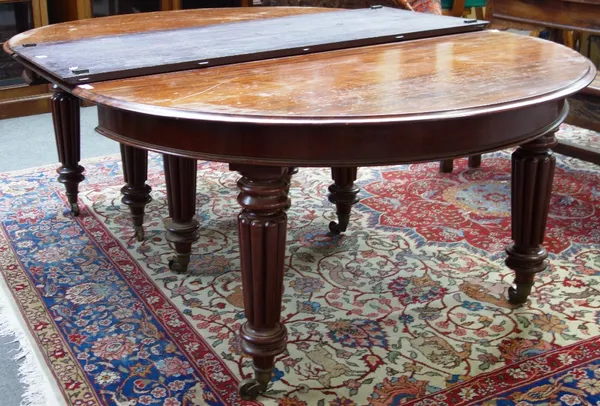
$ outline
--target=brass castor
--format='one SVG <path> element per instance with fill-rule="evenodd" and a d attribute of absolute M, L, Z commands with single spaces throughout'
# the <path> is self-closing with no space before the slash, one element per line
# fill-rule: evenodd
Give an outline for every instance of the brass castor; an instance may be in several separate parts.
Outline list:
<path fill-rule="evenodd" d="M 70 205 L 71 213 L 75 216 L 79 216 L 80 214 L 80 209 L 77 202 L 73 203 L 70 203 Z"/>
<path fill-rule="evenodd" d="M 346 231 L 346 227 L 341 226 L 341 225 L 334 221 L 331 221 L 329 224 L 329 229 L 331 233 L 335 235 L 339 235 L 341 233 Z"/>
<path fill-rule="evenodd" d="M 238 392 L 240 396 L 243 400 L 250 401 L 255 400 L 260 394 L 264 393 L 267 389 L 268 383 L 261 383 L 256 380 L 256 378 L 248 378 L 241 381 L 238 387 Z"/>
<path fill-rule="evenodd" d="M 523 284 L 517 284 L 516 287 L 510 287 L 508 292 L 509 296 L 509 302 L 513 304 L 523 304 L 526 302 L 529 295 L 531 291 L 532 287 L 531 285 Z"/>
<path fill-rule="evenodd" d="M 143 226 L 135 226 L 135 234 L 137 241 L 142 242 L 144 239 L 144 235 L 145 237 Z"/>
<path fill-rule="evenodd" d="M 350 221 L 350 215 L 345 213 L 341 214 L 338 211 L 337 215 L 338 219 L 338 222 L 333 221 L 329 223 L 329 229 L 331 233 L 335 235 L 339 235 L 341 233 L 346 231 Z"/>
<path fill-rule="evenodd" d="M 187 272 L 189 263 L 189 255 L 177 255 L 177 256 L 170 260 L 168 264 L 170 270 L 173 272 L 182 274 Z"/>

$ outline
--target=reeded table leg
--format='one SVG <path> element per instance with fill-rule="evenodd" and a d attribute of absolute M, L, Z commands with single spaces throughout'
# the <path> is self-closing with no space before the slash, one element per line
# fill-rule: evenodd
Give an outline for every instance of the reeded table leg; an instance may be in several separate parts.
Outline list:
<path fill-rule="evenodd" d="M 175 246 L 176 257 L 169 262 L 169 267 L 172 271 L 180 273 L 186 272 L 189 264 L 192 244 L 198 239 L 199 221 L 194 217 L 196 206 L 196 195 L 197 161 L 193 159 L 177 157 L 165 154 L 163 155 L 167 192 L 167 196 L 169 211 L 169 218 L 165 224 L 167 230 L 166 239 Z"/>
<path fill-rule="evenodd" d="M 329 192 L 328 200 L 336 205 L 336 212 L 338 219 L 337 223 L 333 221 L 329 224 L 329 228 L 332 233 L 337 234 L 346 231 L 349 221 L 352 206 L 359 201 L 357 195 L 360 190 L 354 183 L 357 177 L 357 167 L 350 168 L 332 168 L 332 178 L 335 183 L 329 186 Z"/>
<path fill-rule="evenodd" d="M 241 328 L 242 348 L 245 353 L 252 356 L 255 378 L 242 381 L 239 388 L 241 398 L 247 400 L 252 400 L 265 391 L 271 379 L 275 356 L 283 352 L 286 347 L 286 329 L 280 320 L 283 290 L 284 261 L 286 244 L 287 217 L 285 210 L 288 203 L 287 190 L 289 183 L 287 179 L 288 168 L 265 167 L 242 165 L 231 165 L 230 169 L 238 171 L 243 177 L 237 182 L 240 192 L 238 199 L 242 209 L 238 217 L 238 226 L 241 261 L 244 304 L 247 321 Z"/>
<path fill-rule="evenodd" d="M 120 143 L 121 154 L 123 165 L 124 180 L 126 184 L 121 190 L 123 196 L 121 202 L 129 207 L 134 226 L 136 237 L 138 241 L 143 241 L 144 237 L 143 223 L 145 206 L 152 200 L 150 196 L 151 187 L 146 184 L 148 169 L 148 151 Z"/>
<path fill-rule="evenodd" d="M 291 203 L 290 191 L 291 183 L 293 175 L 297 174 L 298 172 L 298 168 L 294 167 L 288 167 L 287 170 L 285 177 L 287 184 L 286 190 L 286 194 L 288 197 L 288 201 L 286 205 L 285 210 L 286 212 L 291 207 L 292 201 Z"/>
<path fill-rule="evenodd" d="M 555 158 L 551 149 L 557 143 L 553 132 L 519 147 L 512 155 L 512 237 L 514 241 L 506 250 L 507 254 L 506 265 L 515 271 L 515 288 L 510 287 L 509 298 L 512 303 L 517 304 L 525 303 L 533 285 L 535 274 L 547 268 L 547 252 L 541 245 L 543 241 L 549 208 L 555 164 Z"/>
<path fill-rule="evenodd" d="M 51 101 L 52 111 L 58 155 L 61 165 L 57 170 L 59 182 L 65 185 L 67 199 L 69 201 L 72 214 L 77 216 L 81 213 L 77 202 L 78 198 L 78 184 L 85 179 L 83 174 L 84 168 L 79 165 L 80 155 L 80 112 L 79 99 L 64 91 L 56 86 L 54 86 Z"/>

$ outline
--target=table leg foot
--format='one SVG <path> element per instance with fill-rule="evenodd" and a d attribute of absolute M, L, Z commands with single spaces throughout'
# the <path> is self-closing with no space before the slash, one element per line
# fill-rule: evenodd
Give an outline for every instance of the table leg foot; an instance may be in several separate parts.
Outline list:
<path fill-rule="evenodd" d="M 123 196 L 121 202 L 129 207 L 134 227 L 135 236 L 138 241 L 143 241 L 144 237 L 143 221 L 144 219 L 145 206 L 152 200 L 150 196 L 151 187 L 146 184 L 148 167 L 148 151 L 134 147 L 120 144 L 123 167 L 124 179 L 126 184 L 121 190 Z"/>
<path fill-rule="evenodd" d="M 453 169 L 453 159 L 448 159 L 440 161 L 440 167 L 439 171 L 442 173 L 452 173 Z"/>
<path fill-rule="evenodd" d="M 53 87 L 54 91 L 51 100 L 52 112 L 58 156 L 61 165 L 57 170 L 59 183 L 65 184 L 66 194 L 72 214 L 77 217 L 80 213 L 80 209 L 78 205 L 78 184 L 86 178 L 83 176 L 84 168 L 79 165 L 80 155 L 80 114 L 79 99 L 57 87 Z"/>
<path fill-rule="evenodd" d="M 71 213 L 75 216 L 79 216 L 80 214 L 80 210 L 79 206 L 77 202 L 70 202 L 70 209 Z M 76 197 L 75 198 L 76 200 Z"/>
<path fill-rule="evenodd" d="M 237 170 L 243 177 L 237 182 L 240 190 L 238 201 L 242 208 L 238 218 L 238 228 L 241 260 L 244 306 L 247 320 L 240 330 L 242 350 L 253 358 L 254 378 L 243 382 L 239 388 L 241 397 L 245 399 L 253 399 L 266 390 L 271 378 L 275 356 L 285 351 L 287 334 L 285 326 L 280 322 L 283 288 L 284 263 L 286 244 L 287 216 L 285 210 L 288 203 L 287 190 L 289 183 L 287 179 L 288 168 L 265 167 L 242 165 L 230 165 L 231 170 Z"/>
<path fill-rule="evenodd" d="M 505 262 L 507 266 L 515 271 L 514 287 L 509 287 L 509 301 L 514 304 L 522 304 L 526 302 L 534 284 L 534 278 L 536 273 L 543 271 L 547 268 L 548 264 L 546 259 L 548 255 L 546 250 L 541 247 L 523 250 L 518 248 L 513 244 L 507 248 L 507 258 Z"/>
<path fill-rule="evenodd" d="M 336 205 L 336 214 L 338 218 L 338 222 L 332 221 L 329 225 L 330 232 L 336 235 L 346 231 L 349 222 L 352 206 L 359 201 L 358 194 L 360 190 L 354 183 L 357 177 L 357 167 L 350 168 L 332 168 L 332 178 L 335 183 L 329 186 L 329 192 L 328 200 Z"/>
<path fill-rule="evenodd" d="M 190 260 L 190 253 L 180 253 L 178 252 L 176 256 L 169 260 L 168 265 L 170 270 L 175 273 L 182 274 L 187 273 Z M 186 249 L 187 248 L 176 248 L 176 251 L 191 251 L 191 244 L 190 247 Z"/>
<path fill-rule="evenodd" d="M 174 245 L 176 256 L 169 263 L 170 270 L 179 273 L 187 273 L 192 245 L 198 238 L 199 221 L 194 217 L 196 208 L 196 190 L 197 164 L 196 160 L 164 154 L 163 158 L 166 181 L 169 218 L 165 223 L 167 231 L 166 240 Z"/>
<path fill-rule="evenodd" d="M 508 267 L 515 271 L 515 286 L 509 290 L 509 301 L 515 304 L 521 304 L 525 303 L 532 289 L 535 274 L 545 270 L 548 266 L 547 258 L 548 253 L 542 246 L 550 202 L 555 164 L 555 158 L 551 149 L 556 143 L 554 131 L 519 147 L 512 155 L 512 235 L 514 242 L 506 249 L 507 257 L 505 262 Z"/>
<path fill-rule="evenodd" d="M 509 294 L 509 302 L 516 305 L 522 304 L 526 303 L 528 297 L 531 291 L 533 285 L 516 284 L 515 287 L 510 287 L 508 292 Z"/>
<path fill-rule="evenodd" d="M 479 168 L 481 165 L 482 160 L 482 156 L 480 155 L 473 155 L 475 156 L 470 156 L 468 159 L 468 167 L 471 168 Z"/>
<path fill-rule="evenodd" d="M 134 226 L 134 233 L 137 240 L 137 241 L 141 242 L 144 240 L 145 236 L 145 234 L 143 226 Z"/>
<path fill-rule="evenodd" d="M 248 378 L 241 381 L 238 387 L 238 391 L 240 396 L 243 400 L 250 401 L 254 400 L 260 395 L 266 391 L 272 375 L 272 368 L 267 368 L 269 369 L 262 371 L 255 368 L 255 374 L 254 378 Z"/>

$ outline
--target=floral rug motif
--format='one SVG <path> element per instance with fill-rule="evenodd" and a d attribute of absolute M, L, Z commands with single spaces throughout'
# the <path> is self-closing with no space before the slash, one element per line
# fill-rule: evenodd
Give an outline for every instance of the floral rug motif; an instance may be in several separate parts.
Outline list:
<path fill-rule="evenodd" d="M 293 406 L 410 405 L 600 405 L 600 168 L 559 156 L 546 239 L 553 270 L 540 274 L 529 301 L 524 307 L 512 307 L 505 298 L 514 274 L 503 265 L 505 245 L 510 241 L 510 156 L 508 151 L 485 155 L 481 169 L 467 169 L 465 160 L 457 160 L 453 174 L 439 174 L 437 163 L 359 169 L 360 202 L 353 211 L 349 230 L 339 237 L 327 234 L 327 225 L 336 215 L 326 196 L 330 178 L 328 169 L 304 169 L 293 179 L 286 262 L 283 319 L 288 328 L 288 351 L 278 357 L 269 391 L 256 402 L 241 402 L 237 395 L 237 382 L 251 374 L 251 360 L 241 354 L 238 330 L 244 319 L 236 225 L 236 174 L 228 171 L 227 165 L 199 162 L 197 212 L 202 227 L 200 240 L 195 244 L 189 275 L 173 275 L 166 266 L 172 252 L 164 238 L 163 220 L 168 215 L 160 156 L 151 154 L 149 174 L 153 200 L 147 207 L 145 242 L 135 241 L 127 207 L 120 203 L 122 177 L 119 157 L 108 157 L 84 162 L 87 180 L 80 185 L 82 216 L 72 217 L 53 167 L 0 175 L 0 268 L 16 302 L 68 405 L 227 405 L 256 404 Z M 568 137 L 575 129 L 566 125 L 559 136 Z"/>
<path fill-rule="evenodd" d="M 564 138 L 564 139 L 578 146 L 594 150 L 600 150 L 600 133 L 596 132 L 586 129 L 578 127 L 573 126 L 569 126 L 568 134 Z M 562 140 L 561 133 L 560 132 L 558 135 Z"/>

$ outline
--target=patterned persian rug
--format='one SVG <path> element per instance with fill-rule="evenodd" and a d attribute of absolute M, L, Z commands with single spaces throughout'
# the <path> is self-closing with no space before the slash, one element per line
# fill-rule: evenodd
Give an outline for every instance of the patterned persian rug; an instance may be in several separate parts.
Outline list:
<path fill-rule="evenodd" d="M 453 174 L 439 175 L 436 163 L 359 169 L 362 202 L 354 209 L 348 233 L 334 238 L 325 231 L 335 212 L 325 197 L 331 180 L 327 169 L 302 169 L 292 184 L 293 207 L 290 211 L 283 319 L 289 330 L 288 352 L 279 356 L 268 392 L 258 400 L 264 404 L 292 406 L 415 405 L 600 405 L 600 168 L 559 156 L 546 241 L 553 269 L 540 275 L 529 302 L 519 309 L 507 304 L 506 293 L 514 275 L 503 264 L 505 246 L 509 243 L 510 154 L 499 152 L 484 156 L 482 169 L 467 169 L 465 160 L 458 160 Z M 134 240 L 127 208 L 120 203 L 121 169 L 117 156 L 84 162 L 88 178 L 81 186 L 82 217 L 73 218 L 68 212 L 62 187 L 55 180 L 54 167 L 0 175 L 0 269 L 20 313 L 66 403 L 76 405 L 240 405 L 236 383 L 251 373 L 250 360 L 241 353 L 237 331 L 244 320 L 236 231 L 236 175 L 221 164 L 199 162 L 197 209 L 202 228 L 201 237 L 194 248 L 190 275 L 174 275 L 165 267 L 172 252 L 164 238 L 163 219 L 168 215 L 160 156 L 151 155 L 150 168 L 153 201 L 147 208 L 145 242 Z M 582 130 L 564 127 L 560 137 L 582 136 Z"/>

